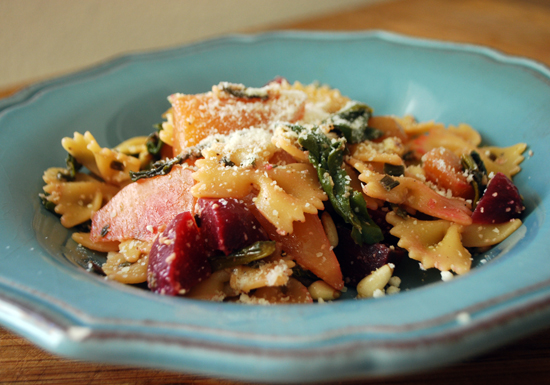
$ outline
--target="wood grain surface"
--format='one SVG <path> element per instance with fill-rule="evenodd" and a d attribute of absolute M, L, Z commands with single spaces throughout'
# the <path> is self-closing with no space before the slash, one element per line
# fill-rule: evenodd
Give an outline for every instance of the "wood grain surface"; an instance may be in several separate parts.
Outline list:
<path fill-rule="evenodd" d="M 380 29 L 421 37 L 490 46 L 508 54 L 529 57 L 550 66 L 550 0 L 397 0 L 372 5 L 286 25 L 268 26 L 260 30 L 243 32 L 254 32 L 277 29 L 350 31 Z M 240 384 L 238 382 L 165 371 L 80 362 L 57 357 L 40 349 L 5 329 L 0 328 L 0 384 L 210 384 Z M 442 369 L 406 376 L 360 382 L 367 384 L 524 384 L 550 384 L 550 328 L 484 355 Z M 5 97 L 25 86 L 21 85 L 0 91 L 0 97 Z"/>

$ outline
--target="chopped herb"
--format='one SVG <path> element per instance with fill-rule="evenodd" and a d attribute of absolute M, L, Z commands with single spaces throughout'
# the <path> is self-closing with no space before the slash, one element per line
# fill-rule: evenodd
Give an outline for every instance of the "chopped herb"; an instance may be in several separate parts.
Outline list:
<path fill-rule="evenodd" d="M 224 156 L 220 159 L 220 163 L 222 163 L 227 167 L 231 167 L 235 166 L 235 163 L 229 158 L 225 156 Z"/>
<path fill-rule="evenodd" d="M 106 225 L 102 228 L 100 233 L 101 237 L 105 237 L 108 234 L 110 225 L 108 224 Z"/>
<path fill-rule="evenodd" d="M 471 184 L 474 190 L 474 197 L 472 203 L 473 208 L 475 208 L 485 189 L 487 185 L 488 181 L 487 171 L 483 162 L 477 151 L 473 151 L 469 154 L 462 155 L 461 161 L 463 169 L 472 175 L 472 179 Z"/>
<path fill-rule="evenodd" d="M 257 261 L 273 254 L 276 249 L 276 242 L 272 241 L 258 241 L 247 247 L 227 256 L 218 256 L 210 259 L 210 263 L 214 271 L 226 268 L 234 267 L 239 265 L 248 264 L 254 261 Z"/>
<path fill-rule="evenodd" d="M 390 205 L 395 213 L 400 217 L 404 219 L 407 219 L 408 217 L 408 213 L 398 205 L 396 204 L 391 203 Z"/>
<path fill-rule="evenodd" d="M 56 175 L 56 179 L 60 181 L 67 181 L 68 179 L 68 170 L 62 170 L 64 171 L 59 171 Z"/>
<path fill-rule="evenodd" d="M 372 110 L 368 105 L 356 102 L 352 102 L 328 118 L 327 123 L 333 125 L 334 129 L 342 133 L 350 144 L 359 143 L 365 140 L 373 140 L 382 137 L 384 132 L 368 126 L 368 122 L 372 114 Z"/>
<path fill-rule="evenodd" d="M 136 181 L 140 179 L 146 178 L 150 178 L 156 176 L 165 175 L 169 173 L 174 165 L 182 164 L 184 160 L 181 156 L 179 156 L 172 159 L 164 161 L 165 160 L 154 162 L 149 170 L 140 171 L 136 172 L 130 171 L 130 176 L 132 181 Z"/>
<path fill-rule="evenodd" d="M 246 159 L 242 162 L 240 166 L 243 167 L 250 167 L 254 168 L 256 165 L 256 158 L 253 156 Z"/>
<path fill-rule="evenodd" d="M 394 188 L 398 186 L 400 184 L 399 182 L 388 175 L 385 175 L 380 181 L 381 185 L 388 191 L 390 191 Z"/>
<path fill-rule="evenodd" d="M 152 164 L 150 169 L 136 172 L 130 171 L 129 173 L 132 181 L 134 182 L 140 179 L 144 179 L 162 175 L 165 175 L 169 173 L 174 165 L 182 164 L 189 159 L 198 158 L 202 156 L 201 154 L 202 146 L 194 146 L 186 149 L 184 153 L 181 154 L 174 158 L 167 160 L 161 160 L 157 161 Z"/>
<path fill-rule="evenodd" d="M 113 160 L 110 164 L 110 168 L 114 170 L 121 171 L 125 170 L 124 169 L 124 165 L 122 162 L 115 160 Z"/>
<path fill-rule="evenodd" d="M 47 198 L 50 194 L 45 193 L 41 193 L 39 195 L 42 204 L 45 209 L 57 215 L 58 215 L 55 211 L 56 204 L 48 200 Z"/>
<path fill-rule="evenodd" d="M 384 163 L 384 173 L 391 176 L 400 176 L 404 175 L 405 167 L 402 165 L 394 165 L 386 163 Z"/>
<path fill-rule="evenodd" d="M 336 212 L 349 224 L 353 227 L 352 234 L 354 241 L 360 245 L 364 242 L 371 244 L 381 241 L 383 237 L 381 230 L 372 220 L 366 210 L 366 204 L 362 193 L 355 191 L 351 188 L 349 178 L 343 166 L 343 159 L 346 148 L 346 139 L 331 140 L 317 127 L 311 130 L 298 125 L 289 125 L 291 129 L 299 134 L 298 143 L 309 152 L 309 161 L 315 167 L 321 185 Z M 365 211 L 359 215 L 354 209 L 364 207 Z"/>
<path fill-rule="evenodd" d="M 156 128 L 156 131 L 149 135 L 146 141 L 146 147 L 149 154 L 157 158 L 157 160 L 159 156 L 164 143 L 160 138 L 159 132 L 163 129 L 162 125 L 163 124 L 159 123 L 152 126 Z"/>
<path fill-rule="evenodd" d="M 131 266 L 132 264 L 131 262 L 125 261 L 127 262 L 123 262 L 118 265 L 118 268 L 123 268 Z"/>
<path fill-rule="evenodd" d="M 265 100 L 269 98 L 268 92 L 264 89 L 247 87 L 237 84 L 225 83 L 223 87 L 222 86 L 222 91 L 226 92 L 232 96 L 239 98 L 252 99 L 258 99 Z"/>
<path fill-rule="evenodd" d="M 316 281 L 320 279 L 319 278 L 309 270 L 304 269 L 300 265 L 296 264 L 292 269 L 292 277 L 296 279 L 301 283 L 306 286 L 306 287 L 311 285 L 311 284 Z"/>
<path fill-rule="evenodd" d="M 72 181 L 76 177 L 76 173 L 81 169 L 82 165 L 70 154 L 69 153 L 66 159 L 66 163 L 68 172 L 68 176 L 66 173 L 65 178 L 68 181 Z"/>

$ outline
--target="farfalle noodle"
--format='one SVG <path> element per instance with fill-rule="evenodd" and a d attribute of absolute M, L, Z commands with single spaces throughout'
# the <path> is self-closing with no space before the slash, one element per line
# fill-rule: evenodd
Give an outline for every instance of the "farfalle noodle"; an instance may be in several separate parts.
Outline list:
<path fill-rule="evenodd" d="M 424 268 L 430 268 L 434 267 L 442 271 L 447 271 L 452 270 L 458 274 L 463 274 L 470 270 L 471 262 L 471 255 L 467 249 L 462 245 L 461 234 L 463 227 L 455 223 L 443 220 L 429 221 L 424 221 L 411 217 L 405 219 L 400 217 L 394 212 L 390 212 L 385 219 L 392 225 L 391 234 L 399 238 L 398 246 L 408 250 L 410 258 L 420 261 Z"/>

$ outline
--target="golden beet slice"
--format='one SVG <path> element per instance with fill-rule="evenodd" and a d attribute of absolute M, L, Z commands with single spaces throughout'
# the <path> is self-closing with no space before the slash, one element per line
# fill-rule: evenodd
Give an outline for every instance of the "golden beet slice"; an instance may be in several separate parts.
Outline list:
<path fill-rule="evenodd" d="M 193 212 L 195 200 L 190 191 L 194 183 L 191 170 L 180 166 L 175 166 L 169 174 L 152 178 L 139 180 L 126 186 L 101 209 L 92 216 L 91 240 L 95 242 L 134 239 L 150 241 L 169 224 L 176 215 L 185 211 Z"/>
<path fill-rule="evenodd" d="M 335 289 L 340 290 L 344 287 L 342 272 L 339 263 L 327 237 L 320 219 L 316 214 L 305 214 L 306 221 L 302 222 L 294 222 L 294 230 L 292 234 L 282 235 L 278 233 L 276 228 L 253 206 L 248 206 L 266 231 L 270 239 L 275 241 L 281 244 L 283 251 L 287 252 L 302 267 L 310 271 Z"/>

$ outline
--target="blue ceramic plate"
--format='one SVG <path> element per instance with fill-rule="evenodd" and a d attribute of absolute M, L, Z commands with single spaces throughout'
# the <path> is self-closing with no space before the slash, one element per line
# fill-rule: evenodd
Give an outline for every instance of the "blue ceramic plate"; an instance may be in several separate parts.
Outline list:
<path fill-rule="evenodd" d="M 361 378 L 422 370 L 470 357 L 546 326 L 550 318 L 550 230 L 546 216 L 549 209 L 550 115 L 550 70 L 532 61 L 506 56 L 486 48 L 415 39 L 382 32 L 337 34 L 292 32 L 228 37 L 166 51 L 126 56 L 85 71 L 31 87 L 0 103 L 0 322 L 48 351 L 78 359 L 161 368 L 248 380 L 296 382 Z M 222 80 L 259 87 L 278 75 L 305 83 L 319 81 L 337 87 L 347 96 L 370 104 L 377 114 L 412 114 L 420 120 L 434 120 L 449 124 L 467 122 L 482 132 L 486 144 L 506 146 L 525 141 L 531 149 L 516 180 L 527 206 L 524 224 L 514 235 L 479 259 L 471 273 L 448 282 L 418 275 L 403 283 L 410 290 L 375 300 L 347 300 L 328 304 L 266 307 L 201 302 L 180 298 L 165 297 L 107 281 L 77 266 L 83 257 L 68 239 L 69 233 L 38 202 L 44 168 L 63 165 L 65 156 L 59 139 L 89 129 L 103 146 L 113 146 L 129 136 L 148 133 L 168 106 L 166 96 L 174 92 L 203 93 Z"/>

